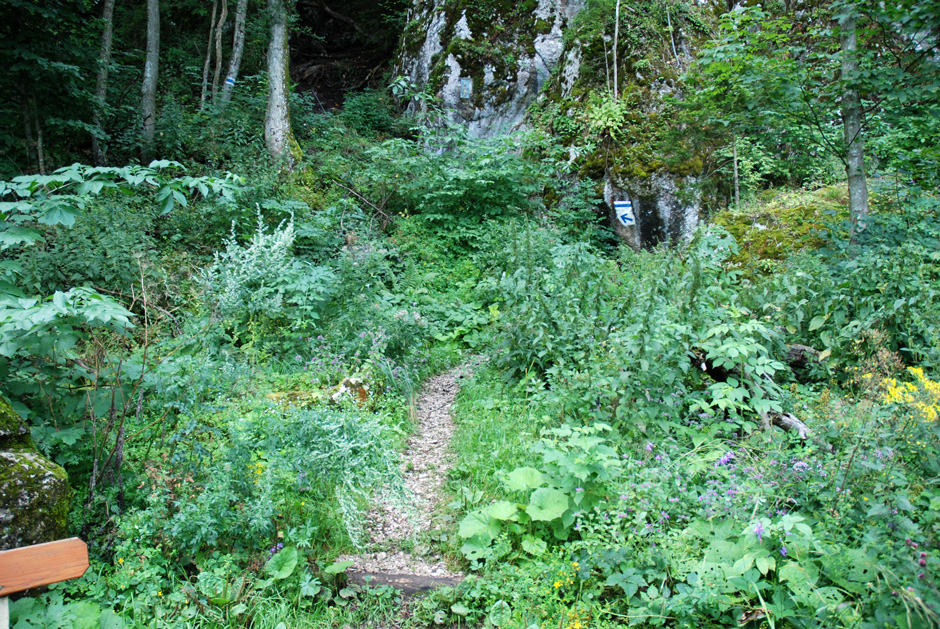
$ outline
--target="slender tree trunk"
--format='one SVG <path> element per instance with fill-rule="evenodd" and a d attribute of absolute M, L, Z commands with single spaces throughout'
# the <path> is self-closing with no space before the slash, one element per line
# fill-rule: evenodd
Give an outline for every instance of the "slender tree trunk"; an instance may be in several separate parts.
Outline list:
<path fill-rule="evenodd" d="M 156 95 L 158 72 L 160 41 L 160 17 L 159 0 L 147 0 L 147 45 L 142 90 L 143 145 L 141 153 L 142 160 L 145 164 L 150 162 L 155 129 L 156 113 Z"/>
<path fill-rule="evenodd" d="M 289 81 L 288 16 L 285 0 L 268 0 L 267 6 L 271 23 L 271 37 L 268 50 L 268 69 L 269 93 L 265 124 L 265 140 L 268 151 L 272 157 L 285 163 L 291 170 L 300 156 L 300 149 L 292 133 L 289 115 Z"/>
<path fill-rule="evenodd" d="M 223 107 L 228 104 L 232 96 L 237 79 L 239 74 L 241 61 L 244 49 L 245 35 L 245 28 L 248 0 L 238 0 L 234 26 L 234 35 L 232 53 L 225 82 L 222 86 L 221 102 Z"/>
<path fill-rule="evenodd" d="M 672 50 L 677 63 L 677 68 L 681 68 L 681 64 L 678 56 L 674 38 L 673 33 L 671 21 L 670 13 L 668 5 L 666 9 L 667 23 L 668 29 L 669 29 L 671 45 L 672 45 Z"/>
<path fill-rule="evenodd" d="M 217 11 L 217 0 L 213 0 L 213 4 L 210 21 L 210 27 L 207 48 L 203 70 L 200 101 L 200 110 L 204 109 L 207 98 L 208 90 L 208 78 L 211 61 L 213 37 Z"/>
<path fill-rule="evenodd" d="M 24 139 L 27 161 L 25 172 L 29 172 L 33 164 L 37 164 L 38 160 L 36 153 L 36 146 L 33 137 L 29 102 L 29 98 L 25 90 L 21 90 L 20 94 L 21 112 L 23 121 Z"/>
<path fill-rule="evenodd" d="M 102 121 L 106 104 L 109 67 L 111 60 L 111 53 L 113 30 L 113 15 L 115 0 L 105 0 L 102 17 L 104 24 L 101 41 L 96 86 L 93 121 L 95 133 L 92 137 L 92 148 L 96 165 L 101 166 L 106 165 L 106 147 L 102 145 L 101 139 L 104 135 L 103 123 Z"/>
<path fill-rule="evenodd" d="M 733 161 L 734 195 L 735 208 L 740 208 L 739 178 L 738 163 L 738 157 L 736 143 L 736 136 L 732 135 Z"/>
<path fill-rule="evenodd" d="M 613 66 L 614 88 L 614 101 L 616 102 L 619 98 L 618 60 L 619 34 L 619 24 L 620 0 L 617 0 L 615 11 L 615 26 L 613 46 Z"/>
<path fill-rule="evenodd" d="M 35 112 L 34 120 L 36 133 L 36 154 L 38 163 L 39 175 L 46 175 L 45 169 L 43 139 L 43 131 L 40 123 L 39 110 L 34 96 L 33 104 L 33 108 Z"/>
<path fill-rule="evenodd" d="M 218 97 L 219 83 L 221 78 L 222 56 L 222 33 L 225 22 L 227 18 L 227 0 L 221 0 L 221 7 L 220 16 L 216 26 L 215 37 L 215 46 L 216 54 L 215 67 L 212 86 L 212 92 L 213 102 L 218 103 Z"/>
<path fill-rule="evenodd" d="M 842 50 L 841 69 L 841 77 L 845 87 L 842 99 L 842 114 L 844 129 L 844 138 L 847 150 L 846 171 L 848 184 L 850 221 L 851 225 L 850 238 L 853 242 L 857 234 L 865 229 L 869 213 L 869 203 L 864 158 L 864 148 L 861 133 L 861 104 L 859 95 L 852 83 L 856 79 L 858 71 L 857 52 L 856 18 L 853 14 L 840 20 L 840 41 Z"/>

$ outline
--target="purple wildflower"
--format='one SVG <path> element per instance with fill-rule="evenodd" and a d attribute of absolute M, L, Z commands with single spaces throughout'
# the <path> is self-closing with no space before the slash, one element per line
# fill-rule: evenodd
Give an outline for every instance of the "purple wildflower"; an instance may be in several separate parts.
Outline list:
<path fill-rule="evenodd" d="M 647 452 L 651 452 L 654 448 L 656 446 L 650 442 L 648 442 L 645 447 L 645 448 Z"/>
<path fill-rule="evenodd" d="M 779 551 L 782 557 L 786 557 L 787 555 L 787 549 L 785 545 L 783 546 L 781 546 L 780 551 Z"/>
<path fill-rule="evenodd" d="M 763 542 L 762 541 L 762 537 L 765 532 L 761 522 L 758 522 L 756 526 L 753 531 L 757 538 L 759 543 Z"/>
<path fill-rule="evenodd" d="M 720 466 L 724 466 L 729 464 L 735 457 L 735 453 L 732 451 L 728 451 L 723 455 L 715 465 L 716 468 Z"/>

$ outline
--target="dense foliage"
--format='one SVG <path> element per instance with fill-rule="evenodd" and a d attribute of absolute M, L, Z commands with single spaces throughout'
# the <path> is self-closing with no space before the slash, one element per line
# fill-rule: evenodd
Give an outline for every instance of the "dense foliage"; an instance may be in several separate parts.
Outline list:
<path fill-rule="evenodd" d="M 345 95 L 344 107 L 331 111 L 310 91 L 291 96 L 293 131 L 305 157 L 291 172 L 266 154 L 261 136 L 266 102 L 262 59 L 267 23 L 260 3 L 250 1 L 244 69 L 231 102 L 198 99 L 200 66 L 210 6 L 185 0 L 164 3 L 165 35 L 154 161 L 139 165 L 139 111 L 124 96 L 138 90 L 144 8 L 117 5 L 114 58 L 103 127 L 92 124 L 100 6 L 87 2 L 11 2 L 0 8 L 2 82 L 11 95 L 0 108 L 0 389 L 28 424 L 40 452 L 66 468 L 74 494 L 68 529 L 89 543 L 92 567 L 84 577 L 11 601 L 13 627 L 156 627 L 465 626 L 583 629 L 590 627 L 940 627 L 940 217 L 937 184 L 937 12 L 927 3 L 788 2 L 728 10 L 726 3 L 643 0 L 620 7 L 620 90 L 610 90 L 608 75 L 617 0 L 591 1 L 569 35 L 583 43 L 585 81 L 562 99 L 553 76 L 531 114 L 533 131 L 480 140 L 448 121 L 434 97 L 406 79 Z M 434 528 L 406 541 L 413 553 L 440 552 L 468 578 L 405 603 L 396 589 L 350 586 L 340 555 L 366 547 L 366 510 L 376 497 L 406 505 L 398 454 L 415 427 L 417 395 L 425 378 L 480 353 L 488 358 L 457 397 L 454 456 Z M 620 244 L 604 218 L 600 183 L 609 168 L 639 179 L 663 172 L 690 178 L 714 219 L 670 247 L 638 252 Z M 858 12 L 862 73 L 853 79 L 866 104 L 872 217 L 861 232 L 848 231 L 836 103 L 847 81 L 836 77 L 839 48 L 833 24 L 847 10 Z M 356 3 L 359 31 L 339 18 L 350 40 L 387 49 L 403 22 L 403 2 Z M 295 50 L 305 60 L 318 54 L 322 32 L 302 21 L 335 13 L 323 3 L 298 3 Z M 92 136 L 107 144 L 111 166 L 90 166 Z M 732 163 L 744 190 L 743 204 L 727 211 Z M 702 50 L 694 63 L 681 40 Z"/>

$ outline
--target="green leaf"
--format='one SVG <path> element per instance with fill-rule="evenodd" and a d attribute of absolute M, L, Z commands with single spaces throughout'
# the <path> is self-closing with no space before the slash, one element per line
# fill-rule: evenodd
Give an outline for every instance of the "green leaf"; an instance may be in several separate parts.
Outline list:
<path fill-rule="evenodd" d="M 766 576 L 769 571 L 775 569 L 775 559 L 772 557 L 759 557 L 756 561 L 756 565 L 761 574 Z"/>
<path fill-rule="evenodd" d="M 567 495 L 563 492 L 557 489 L 549 488 L 540 488 L 533 492 L 527 511 L 528 515 L 535 521 L 550 521 L 559 518 L 568 509 L 569 503 Z"/>
<path fill-rule="evenodd" d="M 522 540 L 521 546 L 524 551 L 534 556 L 541 556 L 547 549 L 547 543 L 543 540 L 527 534 Z"/>
<path fill-rule="evenodd" d="M 72 208 L 68 207 L 61 203 L 58 203 L 38 217 L 38 223 L 51 226 L 60 225 L 67 227 L 72 227 L 76 221 L 77 212 Z"/>
<path fill-rule="evenodd" d="M 77 195 L 97 195 L 105 187 L 106 182 L 102 180 L 91 180 L 89 181 L 84 181 L 77 186 L 75 190 Z"/>
<path fill-rule="evenodd" d="M 512 491 L 528 491 L 540 487 L 543 483 L 543 475 L 539 470 L 529 467 L 520 467 L 511 472 L 504 483 L 507 488 Z"/>
<path fill-rule="evenodd" d="M 346 571 L 350 567 L 354 564 L 354 561 L 342 561 L 336 562 L 332 564 L 323 570 L 324 574 L 334 575 L 342 573 Z"/>
<path fill-rule="evenodd" d="M 640 587 L 645 587 L 648 585 L 644 578 L 639 574 L 635 568 L 629 568 L 624 571 L 612 574 L 606 580 L 605 585 L 610 586 L 619 586 L 629 598 L 635 595 Z"/>
<path fill-rule="evenodd" d="M 809 331 L 814 331 L 820 328 L 825 324 L 827 317 L 819 316 L 815 316 L 810 322 L 809 327 Z"/>
<path fill-rule="evenodd" d="M 465 616 L 469 614 L 471 610 L 462 604 L 456 603 L 450 607 L 452 613 L 459 616 Z"/>
<path fill-rule="evenodd" d="M 458 535 L 463 538 L 470 538 L 485 533 L 491 537 L 495 537 L 498 532 L 498 523 L 493 522 L 485 510 L 470 512 L 460 523 L 458 531 Z"/>
<path fill-rule="evenodd" d="M 72 629 L 99 629 L 101 622 L 102 609 L 97 603 L 86 601 L 77 601 L 68 605 L 68 611 L 74 614 L 75 618 L 72 625 Z"/>
<path fill-rule="evenodd" d="M 472 538 L 461 546 L 461 552 L 468 560 L 476 560 L 485 557 L 489 543 L 483 543 L 477 538 Z"/>
<path fill-rule="evenodd" d="M 485 511 L 491 517 L 497 520 L 503 521 L 511 519 L 517 513 L 518 509 L 516 504 L 506 501 L 498 501 L 488 506 Z"/>
<path fill-rule="evenodd" d="M 800 567 L 798 563 L 794 561 L 790 561 L 779 569 L 778 574 L 780 581 L 787 582 L 789 589 L 799 596 L 809 596 L 812 590 L 813 580 L 807 572 Z"/>
<path fill-rule="evenodd" d="M 125 629 L 126 624 L 123 618 L 119 616 L 113 611 L 109 609 L 103 609 L 99 621 L 99 629 Z"/>
<path fill-rule="evenodd" d="M 4 250 L 14 246 L 25 245 L 30 245 L 44 241 L 40 232 L 36 229 L 20 226 L 13 226 L 0 232 L 0 249 Z"/>
<path fill-rule="evenodd" d="M 299 560 L 299 551 L 294 547 L 286 547 L 270 558 L 266 565 L 266 572 L 275 580 L 281 580 L 291 576 L 298 564 Z"/>
<path fill-rule="evenodd" d="M 499 627 L 507 624 L 511 619 L 511 609 L 508 603 L 503 600 L 499 600 L 494 604 L 490 610 L 487 618 L 492 625 Z"/>

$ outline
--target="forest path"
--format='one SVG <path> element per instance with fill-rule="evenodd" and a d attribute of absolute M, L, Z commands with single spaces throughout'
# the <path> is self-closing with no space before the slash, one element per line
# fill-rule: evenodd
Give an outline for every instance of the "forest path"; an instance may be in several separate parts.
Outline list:
<path fill-rule="evenodd" d="M 484 358 L 477 356 L 457 367 L 427 380 L 417 402 L 417 426 L 402 455 L 401 469 L 404 488 L 407 495 L 405 504 L 387 495 L 378 497 L 366 517 L 366 529 L 369 535 L 367 552 L 339 557 L 339 561 L 354 561 L 348 572 L 351 582 L 369 582 L 375 585 L 388 584 L 408 592 L 420 591 L 439 585 L 454 585 L 463 579 L 463 573 L 449 571 L 444 559 L 418 541 L 418 534 L 434 529 L 434 514 L 442 498 L 441 491 L 453 460 L 450 444 L 455 428 L 451 411 L 463 379 L 468 378 Z"/>

